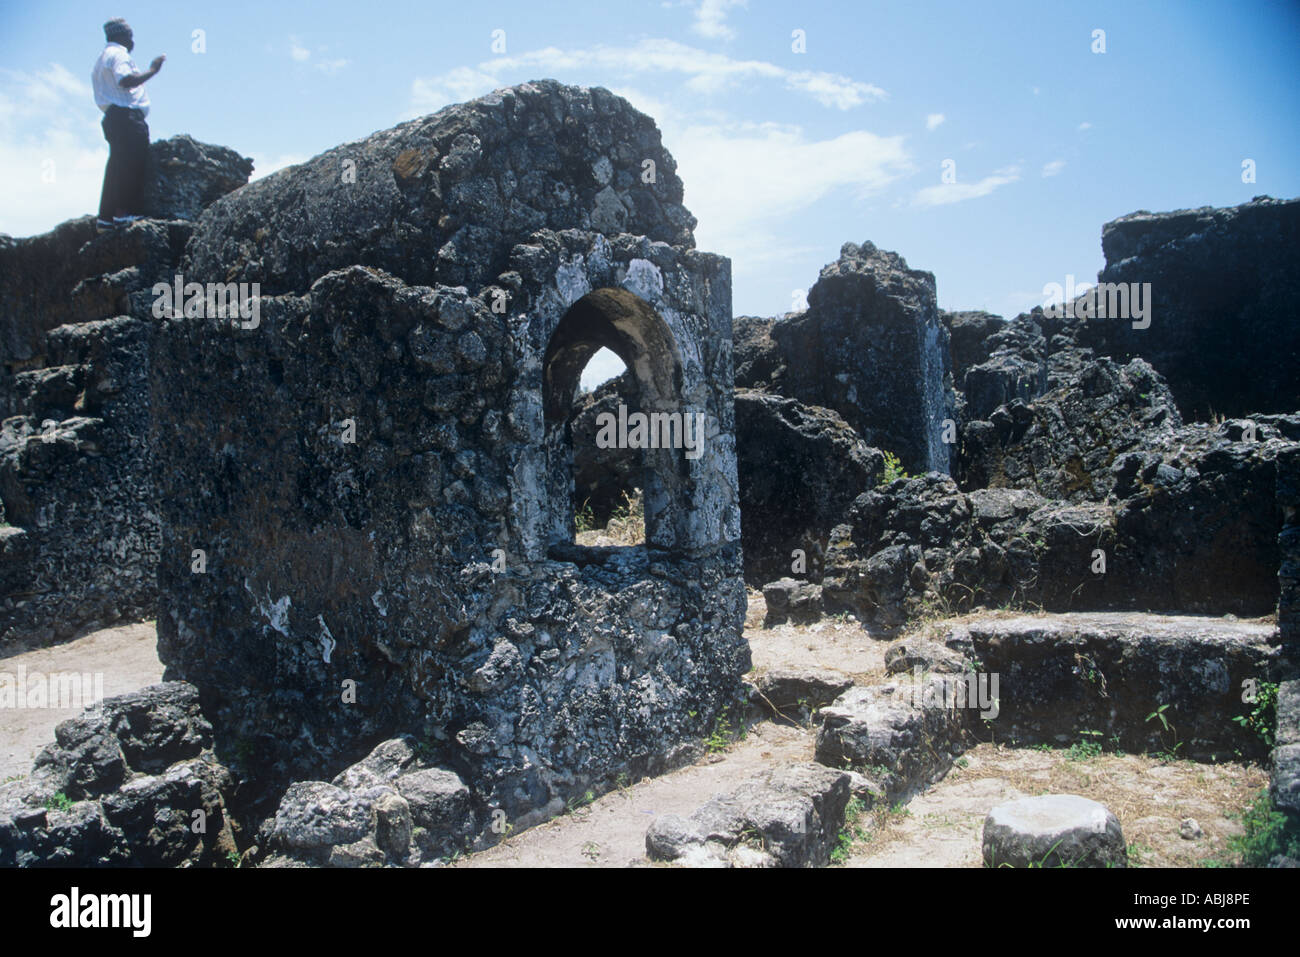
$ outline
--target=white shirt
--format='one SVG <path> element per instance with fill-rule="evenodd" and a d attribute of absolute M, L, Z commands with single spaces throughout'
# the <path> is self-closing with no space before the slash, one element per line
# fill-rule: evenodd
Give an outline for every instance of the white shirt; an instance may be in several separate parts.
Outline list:
<path fill-rule="evenodd" d="M 115 42 L 109 42 L 101 54 L 92 71 L 92 86 L 96 104 L 104 112 L 111 105 L 139 109 L 148 114 L 149 100 L 142 84 L 129 89 L 121 87 L 119 80 L 139 72 L 125 47 Z"/>

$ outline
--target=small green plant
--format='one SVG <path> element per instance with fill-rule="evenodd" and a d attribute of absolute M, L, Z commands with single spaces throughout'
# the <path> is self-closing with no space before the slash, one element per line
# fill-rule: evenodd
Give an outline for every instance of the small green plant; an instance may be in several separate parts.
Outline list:
<path fill-rule="evenodd" d="M 64 792 L 60 791 L 51 796 L 47 801 L 45 805 L 47 810 L 67 811 L 72 807 L 75 802 L 67 796 Z"/>
<path fill-rule="evenodd" d="M 580 533 L 594 530 L 596 528 L 594 512 L 591 507 L 588 499 L 579 510 L 575 513 L 575 525 L 576 531 Z"/>
<path fill-rule="evenodd" d="M 1104 675 L 1094 659 L 1087 655 L 1076 652 L 1074 656 L 1075 664 L 1073 672 L 1094 686 L 1102 697 L 1108 697 L 1107 683 Z"/>
<path fill-rule="evenodd" d="M 1127 859 L 1129 866 L 1137 867 L 1146 866 L 1149 859 L 1154 852 L 1150 846 L 1139 842 L 1130 842 L 1126 849 L 1127 855 Z"/>
<path fill-rule="evenodd" d="M 1062 842 L 1058 841 L 1051 846 L 1041 859 L 1031 861 L 1025 866 L 1029 869 L 1044 869 L 1048 868 L 1071 869 L 1077 866 L 1076 862 L 1057 858 L 1055 863 L 1049 863 Z M 995 858 L 986 863 L 987 868 L 1015 868 L 1013 864 L 1009 862 L 998 863 Z"/>
<path fill-rule="evenodd" d="M 237 868 L 241 866 L 241 856 L 239 852 L 235 850 L 231 850 L 226 852 L 225 858 L 228 865 L 232 867 Z"/>
<path fill-rule="evenodd" d="M 834 865 L 843 865 L 849 858 L 853 841 L 852 837 L 848 829 L 842 829 L 837 836 L 829 854 L 830 862 Z"/>
<path fill-rule="evenodd" d="M 860 798 L 854 797 L 847 804 L 845 810 L 845 823 L 837 835 L 829 855 L 830 861 L 833 865 L 842 865 L 849 859 L 854 840 L 870 840 L 870 832 L 860 823 L 867 810 L 867 806 Z"/>
<path fill-rule="evenodd" d="M 1259 683 L 1253 707 L 1249 714 L 1236 716 L 1232 720 L 1258 736 L 1265 746 L 1271 750 L 1275 743 L 1276 706 L 1279 684 L 1265 681 Z"/>
<path fill-rule="evenodd" d="M 628 787 L 630 782 L 628 772 L 622 770 L 616 777 L 615 782 L 615 786 L 618 790 L 623 791 Z"/>
<path fill-rule="evenodd" d="M 1146 717 L 1145 722 L 1149 723 L 1153 720 L 1158 720 L 1166 731 L 1170 730 L 1171 726 L 1165 714 L 1169 706 L 1168 703 L 1160 706 Z"/>
<path fill-rule="evenodd" d="M 1039 860 L 1029 862 L 1028 868 L 1033 869 L 1042 869 L 1050 867 L 1057 868 L 1068 868 L 1073 867 L 1072 863 L 1058 859 L 1057 863 L 1053 864 L 1048 863 L 1062 842 L 1058 841 L 1050 847 L 1045 855 Z"/>
<path fill-rule="evenodd" d="M 1163 763 L 1170 763 L 1179 759 L 1178 753 L 1182 746 L 1182 742 L 1178 741 L 1176 729 L 1168 719 L 1166 712 L 1169 707 L 1168 703 L 1158 706 L 1145 720 L 1147 724 L 1157 719 L 1161 726 L 1160 738 L 1161 746 L 1160 750 L 1154 752 L 1154 756 Z M 1172 734 L 1173 738 L 1172 744 L 1165 743 L 1165 733 Z"/>
<path fill-rule="evenodd" d="M 1054 750 L 1053 746 L 1049 743 L 1043 742 L 1032 746 L 1032 750 L 1043 752 L 1050 752 Z"/>
<path fill-rule="evenodd" d="M 594 802 L 596 798 L 596 796 L 593 790 L 588 790 L 580 797 L 571 797 L 566 802 L 566 813 L 571 813 Z"/>
<path fill-rule="evenodd" d="M 1230 849 L 1240 856 L 1243 865 L 1249 867 L 1265 867 L 1277 854 L 1300 859 L 1300 819 L 1290 817 L 1275 807 L 1268 790 L 1264 788 L 1240 814 L 1230 815 L 1239 821 L 1244 829 L 1242 834 L 1229 837 L 1228 842 Z"/>
<path fill-rule="evenodd" d="M 1154 752 L 1154 756 L 1162 763 L 1166 764 L 1175 762 L 1182 759 L 1179 752 L 1184 743 L 1176 741 L 1173 745 Z"/>
<path fill-rule="evenodd" d="M 884 461 L 884 469 L 878 484 L 883 487 L 899 479 L 907 479 L 912 478 L 903 468 L 900 460 L 897 455 L 889 451 L 883 451 Z"/>
<path fill-rule="evenodd" d="M 1093 759 L 1103 754 L 1103 746 L 1100 740 L 1103 732 L 1094 730 L 1084 730 L 1079 733 L 1086 737 L 1071 745 L 1067 752 L 1067 759 L 1074 761 L 1085 761 Z"/>
<path fill-rule="evenodd" d="M 718 753 L 729 747 L 737 735 L 733 729 L 729 713 L 729 707 L 724 706 L 717 715 L 713 730 L 704 741 L 705 748 L 710 753 Z"/>

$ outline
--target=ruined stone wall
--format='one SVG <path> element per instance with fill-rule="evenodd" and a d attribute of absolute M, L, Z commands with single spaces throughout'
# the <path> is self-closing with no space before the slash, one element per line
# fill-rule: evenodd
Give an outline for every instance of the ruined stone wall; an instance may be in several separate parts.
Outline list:
<path fill-rule="evenodd" d="M 1251 413 L 1295 412 L 1300 406 L 1300 281 L 1295 268 L 1295 254 L 1300 245 L 1300 200 L 1257 199 L 1232 208 L 1205 208 L 1153 214 L 1142 210 L 1105 224 L 1101 241 L 1107 264 L 1098 277 L 1099 283 L 1150 283 L 1151 303 L 1150 327 L 1134 329 L 1134 322 L 1100 318 L 1080 324 L 1079 343 L 1124 361 L 1138 355 L 1152 364 L 1167 380 L 1185 419 L 1207 420 L 1214 415 L 1240 416 Z"/>
<path fill-rule="evenodd" d="M 224 149 L 180 136 L 150 145 L 149 208 L 156 217 L 100 233 L 89 216 L 65 222 L 48 233 L 23 239 L 0 236 L 0 516 L 0 647 L 69 637 L 84 628 L 123 619 L 152 617 L 155 603 L 158 523 L 149 466 L 149 338 L 153 327 L 151 286 L 157 281 L 171 281 L 200 206 L 246 182 L 252 162 Z"/>
<path fill-rule="evenodd" d="M 774 324 L 769 333 L 786 362 L 777 391 L 802 401 L 836 410 L 872 446 L 897 454 L 907 470 L 949 472 L 951 447 L 942 441 L 943 421 L 952 416 L 948 331 L 939 318 L 933 273 L 909 269 L 902 257 L 867 244 L 846 243 L 837 262 L 827 265 L 808 294 L 808 312 Z"/>
<path fill-rule="evenodd" d="M 739 448 L 738 471 L 746 579 L 754 587 L 788 576 L 820 583 L 830 534 L 859 494 L 877 485 L 885 467 L 882 453 L 870 447 L 833 411 L 755 390 L 738 390 L 735 401 L 738 433 L 746 438 Z"/>
<path fill-rule="evenodd" d="M 662 769 L 736 697 L 749 662 L 743 620 L 731 381 L 729 262 L 693 249 L 678 182 L 651 122 L 606 92 L 545 83 L 516 87 L 339 148 L 220 200 L 201 219 L 184 268 L 199 281 L 211 273 L 263 283 L 257 327 L 214 316 L 165 319 L 153 352 L 154 438 L 162 515 L 160 652 L 170 674 L 198 684 L 219 740 L 250 755 L 267 780 L 341 768 L 383 737 L 410 732 L 435 761 L 462 774 L 483 823 L 490 809 L 505 809 L 516 824 L 556 813 L 566 800 L 625 771 Z M 707 438 L 698 458 L 677 449 L 645 449 L 647 547 L 587 550 L 573 545 L 572 443 L 566 435 L 582 366 L 601 345 L 616 349 L 634 374 L 641 407 L 703 415 Z M 645 159 L 659 171 L 654 183 L 641 180 Z M 355 161 L 356 182 L 340 176 L 346 158 Z"/>

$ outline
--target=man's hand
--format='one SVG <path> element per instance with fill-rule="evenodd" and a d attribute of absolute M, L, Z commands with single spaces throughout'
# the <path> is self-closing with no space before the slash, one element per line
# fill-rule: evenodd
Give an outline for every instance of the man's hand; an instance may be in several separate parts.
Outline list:
<path fill-rule="evenodd" d="M 124 77 L 119 81 L 119 85 L 126 89 L 131 89 L 149 80 L 159 72 L 166 58 L 165 55 L 160 55 L 153 60 L 148 71 Z"/>

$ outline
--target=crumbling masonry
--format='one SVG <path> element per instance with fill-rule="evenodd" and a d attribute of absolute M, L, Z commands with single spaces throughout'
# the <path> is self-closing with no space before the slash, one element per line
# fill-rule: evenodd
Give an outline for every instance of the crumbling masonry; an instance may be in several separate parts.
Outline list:
<path fill-rule="evenodd" d="M 694 249 L 680 181 L 651 121 L 611 94 L 545 82 L 513 88 L 348 144 L 240 190 L 213 205 L 199 221 L 183 267 L 186 281 L 258 283 L 261 297 L 257 323 L 218 317 L 166 317 L 157 332 L 151 374 L 161 525 L 159 647 L 169 675 L 196 683 L 216 730 L 276 778 L 331 774 L 384 738 L 407 732 L 471 786 L 482 818 L 501 809 L 515 822 L 554 812 L 595 783 L 665 767 L 737 697 L 750 657 L 740 632 L 744 613 L 731 387 L 729 262 Z M 588 550 L 574 545 L 572 437 L 566 428 L 583 366 L 602 345 L 618 353 L 635 375 L 642 409 L 704 415 L 704 453 L 645 449 L 646 547 Z"/>

